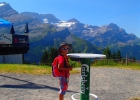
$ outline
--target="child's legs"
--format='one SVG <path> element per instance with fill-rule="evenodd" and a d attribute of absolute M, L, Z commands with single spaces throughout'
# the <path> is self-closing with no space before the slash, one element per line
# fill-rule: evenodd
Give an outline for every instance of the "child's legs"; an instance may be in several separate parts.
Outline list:
<path fill-rule="evenodd" d="M 60 78 L 59 76 L 60 89 L 59 93 L 63 95 L 65 95 L 68 88 L 68 82 L 67 78 L 61 76 Z"/>
<path fill-rule="evenodd" d="M 64 95 L 63 94 L 59 94 L 59 100 L 64 100 Z"/>

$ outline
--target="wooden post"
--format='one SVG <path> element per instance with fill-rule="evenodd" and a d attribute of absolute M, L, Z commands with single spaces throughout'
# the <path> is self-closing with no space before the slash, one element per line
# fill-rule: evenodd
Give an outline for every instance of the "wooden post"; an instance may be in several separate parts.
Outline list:
<path fill-rule="evenodd" d="M 128 65 L 127 58 L 127 53 L 126 56 L 126 67 Z"/>
<path fill-rule="evenodd" d="M 24 54 L 22 54 L 22 65 L 24 62 Z"/>

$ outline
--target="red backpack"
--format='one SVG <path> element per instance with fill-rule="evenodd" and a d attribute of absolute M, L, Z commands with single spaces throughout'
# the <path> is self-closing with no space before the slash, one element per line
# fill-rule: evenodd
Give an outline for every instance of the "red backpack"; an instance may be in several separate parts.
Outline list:
<path fill-rule="evenodd" d="M 60 77 L 61 73 L 61 72 L 58 68 L 58 57 L 60 56 L 57 56 L 54 60 L 52 64 L 52 75 L 55 77 Z"/>

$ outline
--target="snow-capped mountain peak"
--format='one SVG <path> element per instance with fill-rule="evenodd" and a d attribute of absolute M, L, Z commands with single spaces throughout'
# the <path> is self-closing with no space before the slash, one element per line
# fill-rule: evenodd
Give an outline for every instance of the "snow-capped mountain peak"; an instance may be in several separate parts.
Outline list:
<path fill-rule="evenodd" d="M 0 2 L 0 7 L 6 5 L 5 1 L 4 3 L 3 1 L 1 4 Z"/>
<path fill-rule="evenodd" d="M 77 19 L 73 18 L 67 21 L 69 22 L 73 22 L 80 23 Z"/>

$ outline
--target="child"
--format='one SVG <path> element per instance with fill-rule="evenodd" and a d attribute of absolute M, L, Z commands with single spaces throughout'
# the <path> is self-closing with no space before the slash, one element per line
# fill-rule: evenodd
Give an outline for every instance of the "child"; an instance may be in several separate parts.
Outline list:
<path fill-rule="evenodd" d="M 60 45 L 59 49 L 58 50 L 59 55 L 58 60 L 58 69 L 60 70 L 61 74 L 59 78 L 60 89 L 59 94 L 59 100 L 64 100 L 64 95 L 65 95 L 68 88 L 69 77 L 70 75 L 69 71 L 73 70 L 72 69 L 72 66 L 69 65 L 67 53 L 69 52 L 71 48 L 71 44 L 67 44 L 66 42 L 62 42 Z"/>

